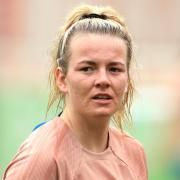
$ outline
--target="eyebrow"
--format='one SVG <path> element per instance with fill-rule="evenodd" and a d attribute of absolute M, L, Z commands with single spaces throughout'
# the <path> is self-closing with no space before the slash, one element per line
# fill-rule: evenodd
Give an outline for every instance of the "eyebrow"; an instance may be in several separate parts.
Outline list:
<path fill-rule="evenodd" d="M 92 60 L 84 60 L 78 63 L 79 64 L 83 64 L 96 65 L 96 63 Z M 124 63 L 117 61 L 112 61 L 114 62 L 110 62 L 109 65 L 118 65 L 125 66 L 125 63 Z"/>
<path fill-rule="evenodd" d="M 125 63 L 120 62 L 118 61 L 114 61 L 116 62 L 111 62 L 108 64 L 113 65 L 118 65 L 125 66 Z"/>
<path fill-rule="evenodd" d="M 95 65 L 96 63 L 92 60 L 84 60 L 78 63 L 79 64 L 84 64 Z"/>

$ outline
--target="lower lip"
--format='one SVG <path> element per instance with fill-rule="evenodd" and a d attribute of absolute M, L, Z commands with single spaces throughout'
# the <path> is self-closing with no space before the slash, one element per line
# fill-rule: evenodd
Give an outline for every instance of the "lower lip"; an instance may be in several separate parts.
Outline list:
<path fill-rule="evenodd" d="M 113 99 L 93 99 L 93 101 L 99 104 L 103 105 L 110 104 L 112 100 Z"/>

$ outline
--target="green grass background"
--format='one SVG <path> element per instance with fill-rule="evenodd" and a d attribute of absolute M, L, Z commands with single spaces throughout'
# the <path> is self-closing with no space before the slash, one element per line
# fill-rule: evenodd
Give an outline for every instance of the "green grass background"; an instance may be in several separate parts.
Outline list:
<path fill-rule="evenodd" d="M 45 120 L 49 120 L 55 115 L 55 111 L 51 111 L 49 117 L 45 118 L 46 107 L 48 98 L 47 88 L 44 88 L 44 86 L 34 85 L 13 84 L 8 85 L 4 83 L 0 91 L 0 119 L 1 123 L 0 130 L 0 140 L 1 144 L 0 153 L 0 177 L 1 177 L 6 167 L 17 151 L 17 150 L 20 145 L 29 135 L 34 127 L 38 124 Z M 161 135 L 164 133 L 164 127 L 165 127 L 163 123 L 153 123 L 150 121 L 138 121 L 134 123 L 132 128 L 128 130 L 131 134 L 137 138 L 143 145 L 145 149 L 147 155 L 149 175 L 149 180 L 175 180 L 169 173 L 170 168 L 167 167 L 168 162 L 164 160 L 165 152 L 161 150 L 164 142 L 164 140 Z M 137 118 L 144 118 L 143 114 Z"/>

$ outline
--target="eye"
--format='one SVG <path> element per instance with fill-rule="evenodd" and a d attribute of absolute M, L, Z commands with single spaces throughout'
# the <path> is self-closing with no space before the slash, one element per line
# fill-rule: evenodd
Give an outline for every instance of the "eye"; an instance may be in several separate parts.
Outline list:
<path fill-rule="evenodd" d="M 84 67 L 80 69 L 80 71 L 87 72 L 87 73 L 90 72 L 94 71 L 94 68 L 89 66 L 88 67 Z"/>
<path fill-rule="evenodd" d="M 123 72 L 123 69 L 122 69 L 118 67 L 111 67 L 110 66 L 109 71 L 114 73 Z"/>

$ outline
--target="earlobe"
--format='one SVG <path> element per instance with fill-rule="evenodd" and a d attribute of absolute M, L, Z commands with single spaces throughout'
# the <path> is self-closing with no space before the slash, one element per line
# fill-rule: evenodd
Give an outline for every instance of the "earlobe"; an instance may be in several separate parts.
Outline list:
<path fill-rule="evenodd" d="M 66 79 L 63 71 L 61 67 L 58 67 L 55 73 L 57 74 L 55 74 L 56 78 L 56 84 L 61 92 L 64 93 L 66 93 L 67 92 Z"/>

